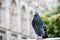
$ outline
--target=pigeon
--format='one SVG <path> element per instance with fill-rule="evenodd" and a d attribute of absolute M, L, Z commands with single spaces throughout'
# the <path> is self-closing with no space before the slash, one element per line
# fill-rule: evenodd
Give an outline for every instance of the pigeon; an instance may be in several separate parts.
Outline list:
<path fill-rule="evenodd" d="M 43 38 L 47 38 L 48 37 L 47 32 L 46 26 L 44 22 L 37 12 L 36 11 L 34 17 L 32 21 L 32 26 L 35 32 L 38 36 L 42 36 Z"/>

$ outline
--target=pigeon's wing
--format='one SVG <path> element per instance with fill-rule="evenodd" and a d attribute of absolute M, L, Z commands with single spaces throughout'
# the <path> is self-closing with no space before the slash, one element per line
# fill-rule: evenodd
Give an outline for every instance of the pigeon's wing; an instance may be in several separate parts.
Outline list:
<path fill-rule="evenodd" d="M 33 21 L 32 20 L 32 25 L 37 35 L 40 36 L 42 35 L 44 30 L 42 26 L 43 25 L 42 21 L 39 16 L 40 15 L 35 15 Z"/>
<path fill-rule="evenodd" d="M 33 19 L 32 24 L 33 28 L 35 32 L 38 36 L 41 36 L 41 32 L 39 27 L 35 21 Z"/>
<path fill-rule="evenodd" d="M 43 22 L 43 26 L 45 34 L 44 33 L 43 38 L 48 38 L 48 35 L 46 25 L 44 21 Z"/>

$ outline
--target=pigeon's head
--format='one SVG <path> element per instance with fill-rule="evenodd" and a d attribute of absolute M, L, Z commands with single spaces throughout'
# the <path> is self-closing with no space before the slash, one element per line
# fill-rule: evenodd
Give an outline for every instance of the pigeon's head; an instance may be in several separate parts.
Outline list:
<path fill-rule="evenodd" d="M 33 11 L 32 16 L 36 16 L 40 14 L 38 12 L 34 12 Z"/>
<path fill-rule="evenodd" d="M 34 16 L 38 16 L 40 14 L 37 12 L 36 11 Z"/>

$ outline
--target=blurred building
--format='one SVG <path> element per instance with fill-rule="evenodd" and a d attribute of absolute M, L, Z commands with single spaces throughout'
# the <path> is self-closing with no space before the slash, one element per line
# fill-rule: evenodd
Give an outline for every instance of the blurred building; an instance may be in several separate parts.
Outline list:
<path fill-rule="evenodd" d="M 60 0 L 58 0 L 58 4 L 60 7 Z"/>
<path fill-rule="evenodd" d="M 36 38 L 36 35 L 32 27 L 32 23 L 31 25 L 33 17 L 32 14 L 33 13 L 36 11 L 40 13 L 41 14 L 43 14 L 49 11 L 50 11 L 50 10 L 52 7 L 53 5 L 55 7 L 57 4 L 56 5 L 57 1 L 56 0 L 52 2 L 52 0 L 51 1 L 45 0 L 0 0 L 0 40 L 2 37 L 2 40 L 21 40 L 21 38 L 25 39 L 30 38 Z"/>
<path fill-rule="evenodd" d="M 58 4 L 58 0 L 22 0 L 24 1 L 28 4 L 27 5 L 31 6 L 33 8 L 43 15 L 44 14 L 47 12 L 51 11 L 55 6 L 56 8 Z"/>

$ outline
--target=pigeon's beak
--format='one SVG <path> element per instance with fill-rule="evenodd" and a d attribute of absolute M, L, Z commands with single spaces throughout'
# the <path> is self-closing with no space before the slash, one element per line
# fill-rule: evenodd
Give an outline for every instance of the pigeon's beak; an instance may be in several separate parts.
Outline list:
<path fill-rule="evenodd" d="M 30 15 L 34 16 L 36 14 L 33 13 Z"/>
<path fill-rule="evenodd" d="M 33 12 L 32 16 L 36 15 L 34 14 Z"/>

